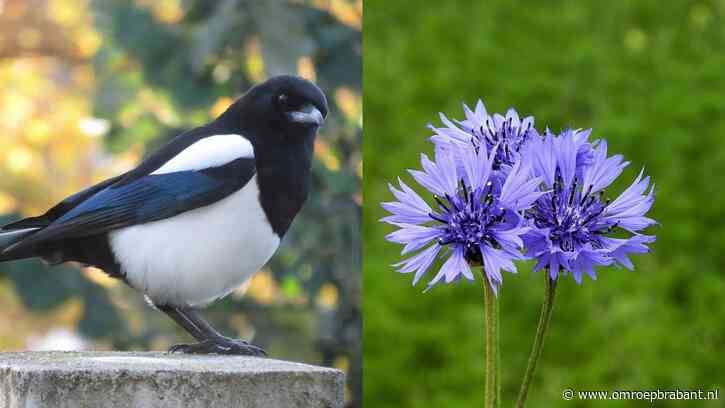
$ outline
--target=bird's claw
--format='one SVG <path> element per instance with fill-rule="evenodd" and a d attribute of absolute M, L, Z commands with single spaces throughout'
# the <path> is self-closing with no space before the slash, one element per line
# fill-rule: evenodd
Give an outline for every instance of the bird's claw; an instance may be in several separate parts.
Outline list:
<path fill-rule="evenodd" d="M 193 344 L 181 344 L 172 346 L 169 350 L 170 353 L 197 354 L 211 354 L 234 355 L 239 355 L 263 357 L 268 356 L 262 348 L 252 345 L 245 341 L 225 338 L 221 339 L 205 340 L 201 342 Z"/>

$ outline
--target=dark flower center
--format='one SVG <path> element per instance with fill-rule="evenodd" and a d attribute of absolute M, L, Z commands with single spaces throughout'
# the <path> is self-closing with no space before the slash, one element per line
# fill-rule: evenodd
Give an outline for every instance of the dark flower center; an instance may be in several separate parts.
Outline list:
<path fill-rule="evenodd" d="M 590 188 L 583 192 L 576 177 L 569 188 L 565 189 L 563 181 L 558 173 L 552 191 L 541 197 L 527 213 L 534 221 L 535 225 L 540 228 L 548 228 L 550 232 L 549 237 L 553 244 L 558 245 L 563 251 L 570 252 L 575 250 L 585 244 L 590 242 L 594 248 L 601 247 L 600 236 L 613 231 L 616 226 L 601 222 L 600 216 L 610 201 L 602 202 L 604 190 L 592 195 Z"/>
<path fill-rule="evenodd" d="M 511 118 L 506 119 L 497 129 L 493 120 L 489 117 L 482 126 L 470 130 L 475 137 L 471 140 L 476 149 L 480 143 L 485 143 L 488 152 L 498 145 L 492 166 L 494 170 L 499 170 L 502 164 L 508 165 L 512 165 L 516 159 L 514 152 L 518 153 L 529 137 L 532 129 L 531 122 L 525 127 L 514 125 Z"/>
<path fill-rule="evenodd" d="M 461 179 L 461 187 L 456 195 L 447 195 L 442 198 L 438 196 L 434 197 L 438 205 L 438 211 L 428 214 L 432 219 L 443 224 L 440 228 L 443 232 L 439 239 L 439 244 L 443 245 L 456 244 L 464 247 L 466 259 L 470 262 L 482 262 L 480 245 L 485 244 L 494 247 L 501 247 L 491 233 L 491 227 L 504 220 L 505 210 L 498 205 L 498 201 L 492 193 L 492 183 L 490 182 L 483 188 L 469 189 Z"/>

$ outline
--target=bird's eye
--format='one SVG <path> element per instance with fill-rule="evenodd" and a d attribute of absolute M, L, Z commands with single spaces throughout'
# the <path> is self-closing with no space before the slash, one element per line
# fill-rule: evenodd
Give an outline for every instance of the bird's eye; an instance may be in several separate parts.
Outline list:
<path fill-rule="evenodd" d="M 283 109 L 289 106 L 289 96 L 286 94 L 282 93 L 277 97 L 277 101 L 280 107 L 284 108 Z"/>

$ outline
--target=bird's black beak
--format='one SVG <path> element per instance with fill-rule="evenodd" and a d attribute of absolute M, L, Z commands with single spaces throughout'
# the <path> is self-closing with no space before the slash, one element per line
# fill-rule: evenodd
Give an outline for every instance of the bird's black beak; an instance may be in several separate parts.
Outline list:
<path fill-rule="evenodd" d="M 310 104 L 306 104 L 298 110 L 288 112 L 287 114 L 289 118 L 292 122 L 304 124 L 317 126 L 317 127 L 321 126 L 324 122 L 324 118 L 321 112 L 314 106 Z"/>

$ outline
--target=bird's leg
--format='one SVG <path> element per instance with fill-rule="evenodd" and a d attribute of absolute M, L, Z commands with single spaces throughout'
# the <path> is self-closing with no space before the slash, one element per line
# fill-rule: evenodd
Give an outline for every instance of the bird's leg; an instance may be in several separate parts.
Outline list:
<path fill-rule="evenodd" d="M 241 355 L 266 356 L 266 352 L 261 348 L 250 344 L 245 341 L 232 339 L 226 337 L 221 334 L 215 329 L 193 309 L 166 305 L 162 306 L 157 305 L 156 307 L 165 313 L 181 326 L 193 337 L 199 342 L 192 344 L 182 344 L 173 346 L 169 351 L 174 352 L 201 354 L 218 354 Z"/>

